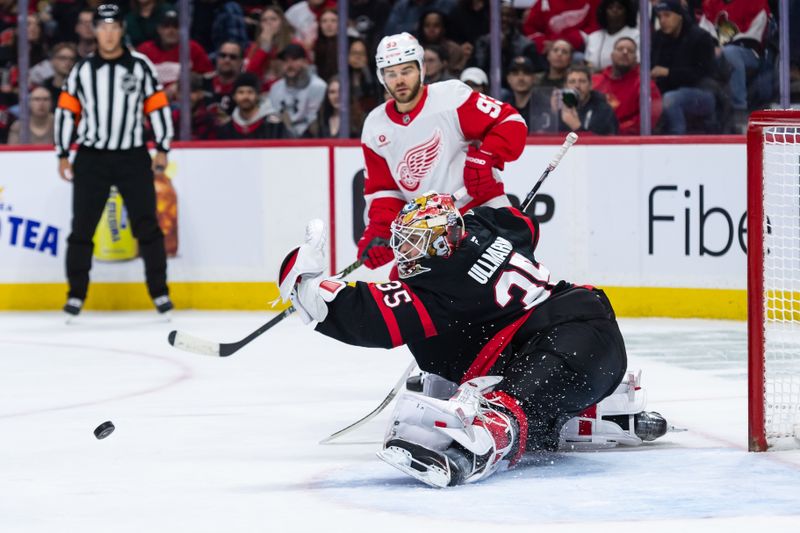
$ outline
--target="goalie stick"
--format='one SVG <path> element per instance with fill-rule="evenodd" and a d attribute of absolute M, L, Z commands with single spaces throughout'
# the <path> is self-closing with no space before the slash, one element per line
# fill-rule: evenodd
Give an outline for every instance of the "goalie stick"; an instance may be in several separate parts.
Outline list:
<path fill-rule="evenodd" d="M 391 391 L 377 407 L 363 418 L 321 440 L 319 444 L 329 444 L 334 440 L 344 435 L 353 431 L 375 417 L 386 408 L 397 395 L 415 366 L 413 361 Z M 566 137 L 560 148 L 526 197 L 521 206 L 521 210 L 526 213 L 536 194 L 543 183 L 552 171 L 556 168 L 567 151 L 578 139 L 578 135 L 571 131 Z M 466 193 L 466 189 L 463 187 L 453 194 L 454 198 L 459 199 L 463 197 Z"/>
<path fill-rule="evenodd" d="M 290 306 L 279 314 L 239 341 L 230 343 L 221 343 L 196 337 L 182 331 L 174 330 L 168 334 L 168 343 L 178 349 L 198 354 L 214 357 L 227 357 L 236 352 L 295 312 L 295 308 Z M 355 270 L 363 264 L 363 260 L 358 260 L 339 272 L 336 276 L 346 276 Z"/>
<path fill-rule="evenodd" d="M 401 389 L 405 386 L 407 379 L 416 366 L 416 362 L 413 359 L 400 378 L 381 403 L 368 414 L 357 421 L 321 440 L 318 444 L 329 444 L 334 440 L 362 426 L 374 418 L 386 408 L 399 393 Z"/>

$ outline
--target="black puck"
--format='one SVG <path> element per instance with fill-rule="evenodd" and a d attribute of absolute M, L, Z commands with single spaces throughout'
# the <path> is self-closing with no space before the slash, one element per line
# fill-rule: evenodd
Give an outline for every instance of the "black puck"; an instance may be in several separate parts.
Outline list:
<path fill-rule="evenodd" d="M 110 435 L 115 429 L 114 424 L 110 421 L 106 421 L 98 426 L 94 431 L 94 434 L 97 439 L 103 439 Z"/>

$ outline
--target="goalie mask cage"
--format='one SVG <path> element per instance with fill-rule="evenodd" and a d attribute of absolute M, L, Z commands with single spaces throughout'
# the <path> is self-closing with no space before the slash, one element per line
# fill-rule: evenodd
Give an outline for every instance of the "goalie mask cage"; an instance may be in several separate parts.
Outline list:
<path fill-rule="evenodd" d="M 749 450 L 754 451 L 800 447 L 800 331 L 800 111 L 778 110 L 755 112 L 750 118 L 747 135 L 748 203 L 748 300 Z"/>

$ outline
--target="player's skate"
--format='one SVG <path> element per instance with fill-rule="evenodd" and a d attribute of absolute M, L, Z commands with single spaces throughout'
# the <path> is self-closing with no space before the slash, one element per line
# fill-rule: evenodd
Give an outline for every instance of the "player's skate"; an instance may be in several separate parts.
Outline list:
<path fill-rule="evenodd" d="M 514 399 L 502 392 L 488 392 L 503 378 L 495 377 L 484 377 L 471 380 L 460 386 L 452 399 L 445 401 L 410 392 L 400 397 L 384 443 L 384 449 L 378 452 L 379 458 L 411 476 L 431 486 L 444 487 L 477 481 L 516 462 L 524 451 L 524 444 L 519 442 L 520 426 L 525 429 L 524 415 Z"/>
<path fill-rule="evenodd" d="M 659 413 L 645 411 L 646 399 L 646 392 L 641 386 L 641 371 L 636 375 L 629 373 L 627 377 L 617 388 L 614 393 L 597 404 L 589 407 L 577 417 L 571 418 L 563 427 L 560 434 L 560 449 L 582 450 L 614 447 L 618 445 L 631 446 L 641 445 L 643 441 L 652 441 L 671 431 L 681 431 L 669 425 Z"/>

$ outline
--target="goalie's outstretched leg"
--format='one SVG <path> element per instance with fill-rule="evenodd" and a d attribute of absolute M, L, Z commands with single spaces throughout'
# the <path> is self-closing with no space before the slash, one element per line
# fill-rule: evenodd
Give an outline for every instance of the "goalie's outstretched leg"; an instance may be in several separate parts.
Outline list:
<path fill-rule="evenodd" d="M 478 481 L 497 471 L 504 470 L 516 463 L 524 452 L 527 421 L 515 399 L 503 392 L 492 392 L 492 388 L 503 378 L 496 377 L 480 377 L 462 384 L 450 400 L 441 400 L 413 392 L 407 392 L 399 399 L 386 436 L 383 449 L 378 452 L 378 457 L 407 474 L 431 486 L 440 488 Z"/>

